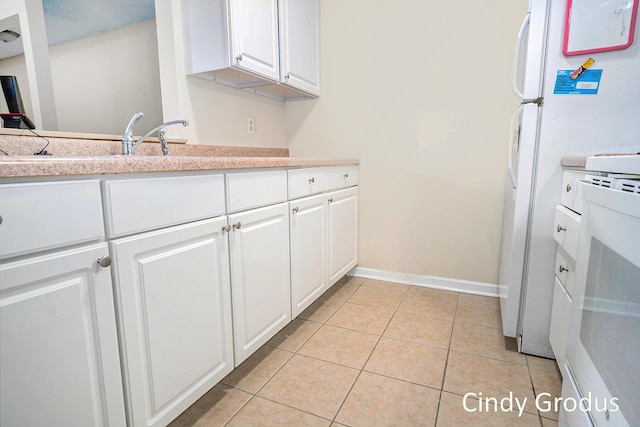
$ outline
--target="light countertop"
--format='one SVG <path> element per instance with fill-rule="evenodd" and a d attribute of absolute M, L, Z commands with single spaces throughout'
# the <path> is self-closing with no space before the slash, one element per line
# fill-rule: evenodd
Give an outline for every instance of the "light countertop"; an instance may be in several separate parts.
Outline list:
<path fill-rule="evenodd" d="M 47 135 L 46 139 L 23 132 L 19 134 L 0 134 L 0 178 L 52 177 L 133 173 L 199 171 L 262 168 L 283 168 L 358 164 L 360 160 L 352 158 L 310 158 L 290 157 L 288 148 L 222 146 L 218 145 L 186 144 L 182 141 L 169 143 L 169 156 L 162 156 L 159 143 L 155 141 L 142 143 L 133 156 L 119 155 L 122 151 L 121 140 L 97 139 L 70 138 L 66 135 Z M 45 148 L 50 155 L 32 155 Z"/>
<path fill-rule="evenodd" d="M 310 158 L 288 157 L 225 157 L 173 156 L 135 156 L 112 155 L 105 156 L 60 157 L 52 156 L 0 156 L 0 178 L 7 178 L 88 175 L 135 173 L 195 171 L 261 168 L 272 168 L 322 166 L 358 164 L 360 160 L 352 158 Z"/>

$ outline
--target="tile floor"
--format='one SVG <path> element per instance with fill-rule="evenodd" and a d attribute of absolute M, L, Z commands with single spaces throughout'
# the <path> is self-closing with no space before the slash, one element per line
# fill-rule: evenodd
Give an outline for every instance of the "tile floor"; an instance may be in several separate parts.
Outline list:
<path fill-rule="evenodd" d="M 540 399 L 541 409 L 561 391 L 561 376 L 554 361 L 520 354 L 509 348 L 514 342 L 504 340 L 501 329 L 499 303 L 497 299 L 346 276 L 277 335 L 174 421 L 170 427 L 201 426 L 456 426 L 557 426 L 557 413 L 538 411 L 534 397 L 544 392 Z M 486 407 L 486 400 L 466 399 L 468 413 L 464 408 L 463 396 L 470 392 L 483 399 L 507 397 L 513 392 L 513 411 L 494 411 L 493 406 Z M 515 397 L 526 401 L 522 415 L 518 416 Z"/>

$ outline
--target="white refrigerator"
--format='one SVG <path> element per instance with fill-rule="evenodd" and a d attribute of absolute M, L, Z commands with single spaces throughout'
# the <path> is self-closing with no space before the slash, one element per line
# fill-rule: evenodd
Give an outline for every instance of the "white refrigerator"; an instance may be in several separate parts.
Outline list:
<path fill-rule="evenodd" d="M 517 338 L 520 352 L 550 358 L 554 357 L 549 341 L 549 331 L 553 292 L 556 244 L 553 238 L 554 208 L 560 202 L 562 178 L 561 159 L 568 155 L 640 152 L 640 42 L 637 35 L 629 47 L 619 50 L 567 55 L 563 53 L 566 14 L 569 0 L 530 0 L 528 13 L 520 30 L 516 60 L 515 91 L 523 102 L 513 116 L 511 139 L 509 143 L 509 171 L 507 175 L 499 281 L 499 291 L 504 336 Z M 581 4 L 593 6 L 593 17 L 619 16 L 608 10 L 613 5 L 628 15 L 633 8 L 634 0 L 592 0 Z M 566 89 L 566 70 L 577 70 L 589 57 L 596 61 L 589 69 L 589 76 L 598 75 L 600 79 L 582 83 L 581 90 Z M 577 14 L 573 28 L 579 28 Z"/>

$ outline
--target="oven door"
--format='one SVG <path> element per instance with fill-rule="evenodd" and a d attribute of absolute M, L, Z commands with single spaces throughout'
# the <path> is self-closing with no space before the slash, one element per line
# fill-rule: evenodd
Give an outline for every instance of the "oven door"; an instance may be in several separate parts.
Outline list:
<path fill-rule="evenodd" d="M 582 218 L 581 233 L 576 264 L 574 297 L 570 314 L 567 359 L 582 398 L 583 410 L 588 410 L 596 426 L 640 426 L 640 199 L 640 195 L 597 186 L 581 182 L 578 188 L 585 202 L 585 211 Z M 569 402 L 564 402 L 565 411 Z"/>

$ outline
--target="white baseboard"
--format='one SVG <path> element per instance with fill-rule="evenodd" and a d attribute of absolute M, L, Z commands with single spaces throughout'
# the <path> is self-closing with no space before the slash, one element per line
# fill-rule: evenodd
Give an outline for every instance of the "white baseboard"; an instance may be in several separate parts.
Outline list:
<path fill-rule="evenodd" d="M 492 297 L 499 297 L 498 286 L 494 284 L 430 276 L 382 270 L 360 267 L 356 267 L 346 274 L 352 276 L 393 282 L 411 285 L 438 289 Z"/>

